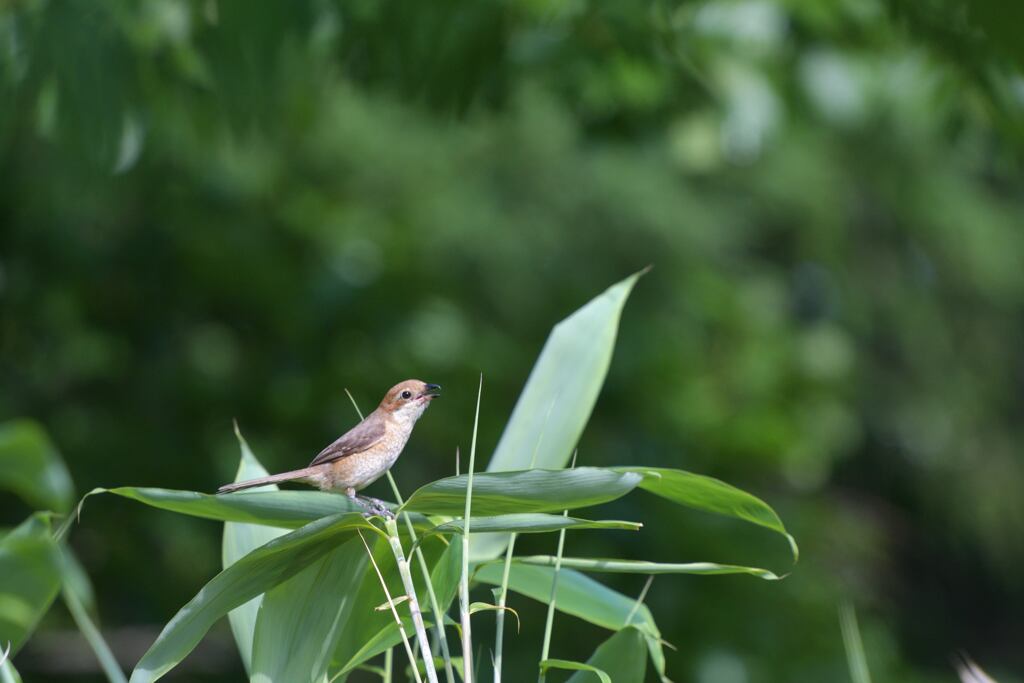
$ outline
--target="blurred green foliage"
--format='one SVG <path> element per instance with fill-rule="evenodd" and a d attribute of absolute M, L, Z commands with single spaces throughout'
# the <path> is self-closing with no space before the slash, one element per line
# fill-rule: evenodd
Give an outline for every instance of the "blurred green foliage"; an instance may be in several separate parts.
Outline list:
<path fill-rule="evenodd" d="M 580 463 L 673 465 L 726 478 L 772 502 L 800 540 L 804 557 L 792 577 L 777 585 L 734 578 L 655 582 L 651 595 L 676 679 L 713 683 L 842 680 L 846 667 L 834 609 L 840 598 L 857 603 L 871 670 L 878 680 L 950 681 L 949 653 L 963 646 L 1002 681 L 1024 671 L 1017 635 L 1023 631 L 1024 472 L 1019 447 L 1024 390 L 1023 59 L 1014 32 L 1023 11 L 1012 3 L 802 1 L 437 3 L 21 0 L 0 5 L 0 415 L 29 416 L 47 425 L 79 486 L 134 484 L 208 490 L 231 479 L 236 459 L 230 421 L 236 416 L 269 469 L 296 467 L 355 421 L 344 387 L 367 406 L 395 381 L 413 375 L 445 385 L 446 395 L 423 422 L 395 474 L 404 491 L 452 471 L 454 448 L 468 445 L 477 372 L 486 374 L 480 445 L 492 449 L 550 325 L 625 274 L 653 262 L 627 307 L 608 382 L 580 447 Z M 90 509 L 72 542 L 95 581 L 106 625 L 162 624 L 218 567 L 217 528 L 107 502 Z M 643 558 L 751 561 L 717 520 L 662 519 L 672 508 L 637 499 L 627 517 L 648 522 Z M 600 636 L 556 622 L 553 655 L 585 660 Z M 627 555 L 632 539 L 602 553 L 601 538 L 581 536 L 571 554 Z M 534 656 L 541 646 L 509 637 L 505 651 Z M 4 499 L 4 524 L 20 522 L 27 509 Z M 612 583 L 635 595 L 643 577 Z"/>

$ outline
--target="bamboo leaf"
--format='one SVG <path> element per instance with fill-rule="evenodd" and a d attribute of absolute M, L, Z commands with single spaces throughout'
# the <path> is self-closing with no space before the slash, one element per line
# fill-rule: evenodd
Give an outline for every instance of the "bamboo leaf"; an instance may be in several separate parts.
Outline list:
<path fill-rule="evenodd" d="M 438 601 L 440 610 L 445 613 L 453 601 L 457 593 L 461 570 L 462 550 L 461 543 L 451 543 L 445 549 L 438 561 L 434 564 L 431 574 L 431 579 Z"/>
<path fill-rule="evenodd" d="M 610 520 L 593 521 L 589 520 L 541 513 L 521 513 L 500 515 L 489 517 L 471 517 L 471 529 L 474 534 L 478 531 L 489 532 L 543 533 L 567 529 L 610 529 L 637 530 L 643 526 L 639 523 L 626 521 Z M 462 534 L 465 526 L 461 518 L 435 526 L 421 534 L 421 539 L 437 534 Z"/>
<path fill-rule="evenodd" d="M 367 567 L 367 557 L 361 540 L 356 538 L 345 543 L 266 593 L 260 607 L 253 640 L 252 681 L 286 681 L 318 683 L 324 676 L 345 622 L 354 617 L 351 612 L 356 599 L 355 593 Z"/>
<path fill-rule="evenodd" d="M 170 621 L 136 667 L 131 678 L 131 683 L 146 683 L 157 680 L 178 663 L 192 650 L 218 618 L 292 576 L 333 549 L 359 529 L 382 533 L 359 514 L 342 513 L 320 519 L 261 546 L 217 575 L 186 605 Z"/>
<path fill-rule="evenodd" d="M 681 505 L 711 513 L 737 518 L 772 530 L 784 536 L 789 543 L 795 562 L 799 556 L 799 550 L 795 540 L 788 532 L 778 515 L 768 504 L 751 494 L 718 479 L 677 469 L 623 466 L 610 469 L 623 473 L 629 472 L 643 475 L 639 487 Z"/>
<path fill-rule="evenodd" d="M 240 522 L 295 529 L 323 517 L 349 512 L 359 512 L 363 510 L 343 495 L 317 491 L 265 491 L 232 493 L 227 495 L 214 495 L 188 491 L 143 487 L 121 487 L 112 489 L 96 488 L 87 495 L 109 493 L 134 500 L 161 509 L 217 521 Z"/>
<path fill-rule="evenodd" d="M 542 671 L 553 668 L 557 669 L 589 672 L 597 676 L 601 683 L 613 683 L 612 678 L 604 671 L 592 665 L 566 660 L 555 659 L 547 659 L 540 662 L 540 667 Z"/>
<path fill-rule="evenodd" d="M 558 598 L 556 606 L 558 610 L 610 630 L 617 631 L 627 626 L 633 626 L 643 633 L 651 659 L 659 675 L 664 676 L 665 663 L 660 634 L 653 617 L 646 605 L 636 605 L 635 599 L 619 593 L 577 571 L 563 567 L 558 576 Z M 542 603 L 548 602 L 554 575 L 553 567 L 524 565 L 513 563 L 510 568 L 508 588 Z M 500 561 L 479 566 L 475 575 L 476 580 L 492 585 L 501 585 L 503 567 Z"/>
<path fill-rule="evenodd" d="M 761 568 L 703 562 L 685 563 L 664 563 L 645 561 L 599 558 L 562 558 L 560 566 L 588 572 L 655 574 L 686 574 L 709 575 L 745 574 L 768 580 L 779 580 L 783 578 L 770 571 Z M 546 566 L 555 567 L 555 556 L 537 555 L 514 558 L 513 562 L 527 565 Z"/>
<path fill-rule="evenodd" d="M 640 271 L 615 284 L 554 326 L 528 378 L 487 467 L 488 472 L 525 470 L 534 467 L 557 469 L 565 466 L 591 414 L 609 367 L 623 307 L 637 280 L 646 271 Z M 473 561 L 492 559 L 503 553 L 508 541 L 508 533 L 480 536 L 474 540 Z"/>
<path fill-rule="evenodd" d="M 53 538 L 48 516 L 43 513 L 35 513 L 0 539 L 0 644 L 11 646 L 11 655 L 17 653 L 48 609 L 56 596 L 61 585 L 59 548 Z"/>
<path fill-rule="evenodd" d="M 41 427 L 32 420 L 11 420 L 0 425 L 0 487 L 12 491 L 35 509 L 48 510 L 64 513 L 70 509 L 74 499 L 74 488 L 66 466 L 55 447 Z"/>
<path fill-rule="evenodd" d="M 619 631 L 601 644 L 587 661 L 588 665 L 603 671 L 616 683 L 643 683 L 646 671 L 646 658 L 644 654 L 644 637 L 636 628 L 626 628 Z M 589 671 L 578 671 L 569 678 L 567 683 L 597 683 L 599 676 Z"/>
<path fill-rule="evenodd" d="M 226 569 L 246 555 L 261 546 L 286 533 L 284 529 L 264 525 L 233 522 L 225 522 L 222 543 L 222 567 Z M 258 595 L 252 599 L 229 613 L 229 621 L 234 638 L 247 673 L 251 673 L 253 639 L 259 608 L 264 596 Z M 235 481 L 240 481 L 266 476 L 268 473 L 252 452 L 236 424 L 235 433 L 240 445 L 240 460 Z M 256 491 L 278 491 L 276 484 L 258 488 Z"/>
<path fill-rule="evenodd" d="M 531 470 L 512 472 L 479 473 L 474 476 L 473 489 L 473 511 L 478 517 L 517 513 L 552 512 L 591 506 L 617 499 L 635 488 L 643 479 L 642 475 L 631 472 L 619 472 L 601 468 L 584 467 L 571 470 Z M 442 479 L 423 486 L 412 494 L 403 508 L 429 514 L 456 515 L 463 512 L 468 477 L 462 475 Z"/>

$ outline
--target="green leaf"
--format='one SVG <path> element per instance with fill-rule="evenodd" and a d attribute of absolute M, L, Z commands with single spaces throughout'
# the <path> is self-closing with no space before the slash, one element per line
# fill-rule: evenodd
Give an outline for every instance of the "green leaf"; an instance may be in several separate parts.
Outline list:
<path fill-rule="evenodd" d="M 253 644 L 252 680 L 318 683 L 325 675 L 344 623 L 353 618 L 351 611 L 356 599 L 356 592 L 367 568 L 367 557 L 362 541 L 356 538 L 345 543 L 291 578 L 275 587 L 264 596 L 259 612 Z"/>
<path fill-rule="evenodd" d="M 571 558 L 562 557 L 561 567 L 591 572 L 653 574 L 687 574 L 710 575 L 746 574 L 767 580 L 779 580 L 783 578 L 770 571 L 760 568 L 704 562 L 686 563 L 664 563 L 645 561 L 598 558 Z M 512 561 L 526 565 L 547 566 L 554 567 L 556 560 L 555 556 L 539 555 L 517 557 Z"/>
<path fill-rule="evenodd" d="M 636 600 L 619 593 L 577 571 L 563 567 L 558 576 L 558 591 L 556 609 L 607 629 L 617 631 L 629 625 L 639 629 L 644 635 L 650 656 L 659 674 L 664 675 L 665 663 L 660 634 L 650 610 L 643 604 L 636 606 Z M 509 579 L 509 589 L 543 603 L 549 601 L 554 572 L 554 567 L 525 565 L 513 563 L 510 568 Z M 493 585 L 501 585 L 503 566 L 502 562 L 491 562 L 479 566 L 475 575 L 476 580 Z"/>
<path fill-rule="evenodd" d="M 590 672 L 597 676 L 601 683 L 613 683 L 613 679 L 604 671 L 592 665 L 566 660 L 553 659 L 548 659 L 540 662 L 540 667 L 542 671 L 553 668 L 557 669 Z"/>
<path fill-rule="evenodd" d="M 92 600 L 92 590 L 87 578 L 68 548 L 64 547 L 62 551 L 62 561 L 63 584 L 62 597 L 73 619 L 93 651 L 108 680 L 112 683 L 125 683 L 127 680 L 109 646 L 91 617 L 87 606 Z"/>
<path fill-rule="evenodd" d="M 73 484 L 67 469 L 57 450 L 41 427 L 35 422 L 28 420 L 14 420 L 0 424 L 0 488 L 5 488 L 12 491 L 36 509 L 65 513 L 70 510 L 74 500 Z"/>
<path fill-rule="evenodd" d="M 286 533 L 283 529 L 270 526 L 232 522 L 225 522 L 222 543 L 222 567 L 226 569 L 257 548 Z M 229 613 L 229 620 L 233 636 L 236 642 L 240 656 L 247 673 L 251 673 L 253 635 L 260 606 L 263 596 L 259 595 Z M 235 480 L 240 481 L 266 476 L 268 473 L 255 456 L 242 436 L 236 424 L 235 431 L 240 447 L 240 461 Z M 257 488 L 255 491 L 278 491 L 276 484 Z"/>
<path fill-rule="evenodd" d="M 566 465 L 592 412 L 610 364 L 622 309 L 637 280 L 645 271 L 640 271 L 615 284 L 554 326 L 528 378 L 487 467 L 488 472 L 525 470 L 534 467 L 557 469 Z M 508 533 L 474 537 L 472 553 L 474 561 L 492 559 L 503 553 L 508 541 Z M 474 490 L 474 513 L 481 514 L 476 502 Z"/>
<path fill-rule="evenodd" d="M 644 637 L 637 629 L 629 627 L 621 630 L 602 643 L 588 660 L 586 664 L 605 672 L 616 683 L 643 683 L 646 671 L 646 658 L 644 654 Z M 579 671 L 571 676 L 566 683 L 596 683 L 601 678 L 590 671 Z"/>
<path fill-rule="evenodd" d="M 582 467 L 571 470 L 530 470 L 514 472 L 479 473 L 473 476 L 473 514 L 483 516 L 513 513 L 550 512 L 592 506 L 619 498 L 635 488 L 644 479 L 641 475 L 630 472 L 618 472 L 606 469 Z M 426 485 L 414 492 L 406 502 L 404 509 L 431 514 L 458 515 L 464 512 L 467 477 L 463 475 L 439 480 Z"/>
<path fill-rule="evenodd" d="M 472 517 L 470 524 L 471 532 L 498 532 L 539 533 L 555 531 L 563 529 L 614 529 L 637 530 L 642 526 L 640 523 L 614 520 L 594 521 L 557 515 L 538 513 L 522 513 L 516 514 L 497 515 L 490 517 Z M 465 526 L 461 518 L 435 526 L 421 534 L 421 539 L 434 534 L 462 534 Z"/>
<path fill-rule="evenodd" d="M 359 529 L 382 533 L 359 514 L 343 513 L 320 519 L 261 546 L 217 575 L 187 604 L 170 621 L 136 667 L 131 678 L 131 683 L 145 683 L 158 679 L 183 659 L 198 643 L 215 621 L 228 612 L 294 575 L 335 548 Z"/>
<path fill-rule="evenodd" d="M 11 661 L 7 658 L 0 666 L 0 683 L 22 683 L 22 678 Z"/>
<path fill-rule="evenodd" d="M 439 560 L 435 563 L 431 572 L 431 579 L 440 609 L 445 613 L 457 594 L 461 571 L 462 543 L 451 543 L 445 549 Z"/>
<path fill-rule="evenodd" d="M 112 489 L 95 489 L 88 494 L 109 493 L 141 502 L 152 507 L 217 521 L 241 522 L 293 529 L 330 515 L 349 512 L 360 512 L 364 510 L 343 495 L 317 491 L 263 491 L 236 493 L 225 495 L 214 495 L 188 491 L 141 487 L 120 487 Z"/>
<path fill-rule="evenodd" d="M 633 610 L 635 601 L 574 570 L 563 568 L 559 575 L 557 609 L 607 629 L 617 631 L 626 626 L 626 620 Z M 546 604 L 549 599 L 554 572 L 552 567 L 517 564 L 513 561 L 509 577 L 509 589 Z M 478 566 L 474 579 L 492 585 L 500 585 L 502 577 L 502 563 L 496 562 Z M 632 625 L 651 635 L 661 637 L 650 611 L 643 604 L 633 616 Z"/>
<path fill-rule="evenodd" d="M 736 518 L 770 529 L 784 536 L 789 543 L 795 562 L 799 556 L 799 550 L 795 540 L 788 532 L 775 511 L 763 501 L 749 493 L 717 479 L 676 469 L 622 466 L 610 469 L 623 473 L 630 472 L 642 475 L 643 479 L 639 487 L 681 505 L 704 511 Z"/>
<path fill-rule="evenodd" d="M 11 644 L 11 655 L 17 653 L 50 606 L 60 588 L 60 558 L 58 546 L 54 540 L 48 518 L 44 513 L 35 513 L 0 540 L 0 644 Z"/>

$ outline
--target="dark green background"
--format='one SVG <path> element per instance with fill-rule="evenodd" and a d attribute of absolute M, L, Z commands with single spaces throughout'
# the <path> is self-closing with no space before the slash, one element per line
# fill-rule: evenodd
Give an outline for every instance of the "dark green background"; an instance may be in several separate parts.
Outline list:
<path fill-rule="evenodd" d="M 485 373 L 481 449 L 489 455 L 550 326 L 630 271 L 654 264 L 627 305 L 610 377 L 579 448 L 581 463 L 676 466 L 725 478 L 774 504 L 802 545 L 802 561 L 781 585 L 740 577 L 659 577 L 648 598 L 671 650 L 668 674 L 679 683 L 811 682 L 847 680 L 835 605 L 844 598 L 855 603 L 876 681 L 952 681 L 952 654 L 963 647 L 1005 683 L 1024 673 L 1024 495 L 1020 442 L 1024 401 L 1024 175 L 1024 55 L 1013 29 L 1024 22 L 1013 3 L 748 1 L 744 2 L 233 2 L 35 0 L 0 3 L 0 418 L 29 415 L 46 425 L 68 462 L 79 490 L 124 483 L 210 491 L 232 477 L 238 456 L 230 425 L 234 417 L 270 470 L 300 466 L 355 421 L 344 387 L 368 409 L 391 384 L 410 375 L 444 385 L 445 393 L 422 422 L 394 473 L 404 491 L 453 471 L 455 447 L 468 445 L 477 375 Z M 219 526 L 107 499 L 91 500 L 71 540 L 97 585 L 105 632 L 128 660 L 219 567 Z M 709 560 L 789 568 L 785 550 L 774 538 L 636 494 L 601 513 L 645 522 L 643 534 L 581 532 L 568 536 L 567 552 L 672 561 Z M 54 668 L 76 642 L 59 606 L 15 663 L 29 681 L 88 680 Z M 239 680 L 243 672 L 224 628 L 185 665 L 184 679 Z M 524 634 L 509 637 L 511 680 L 532 679 L 544 614 L 517 598 Z M 583 660 L 604 635 L 563 616 L 556 619 L 552 656 Z M 5 497 L 2 522 L 13 525 L 28 511 Z M 607 578 L 610 584 L 635 595 L 644 577 Z M 552 552 L 554 537 L 531 538 L 524 551 Z"/>

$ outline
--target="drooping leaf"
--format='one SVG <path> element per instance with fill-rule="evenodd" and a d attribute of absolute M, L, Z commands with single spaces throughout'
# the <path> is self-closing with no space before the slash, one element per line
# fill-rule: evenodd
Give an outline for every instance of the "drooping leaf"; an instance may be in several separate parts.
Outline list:
<path fill-rule="evenodd" d="M 318 683 L 325 675 L 344 623 L 355 617 L 351 612 L 356 599 L 356 591 L 365 573 L 367 558 L 362 541 L 356 538 L 345 543 L 291 578 L 275 587 L 264 596 L 257 621 L 253 644 L 252 681 L 288 681 Z"/>
<path fill-rule="evenodd" d="M 233 522 L 225 522 L 222 543 L 222 568 L 226 569 L 253 550 L 286 533 L 284 529 L 271 526 Z M 262 595 L 259 595 L 229 613 L 230 626 L 241 658 L 247 673 L 251 673 L 253 636 Z M 240 460 L 235 482 L 265 476 L 269 474 L 252 452 L 236 425 L 235 431 L 240 447 Z M 254 492 L 277 491 L 277 485 L 270 485 L 253 490 Z"/>
<path fill-rule="evenodd" d="M 554 326 L 528 378 L 487 467 L 488 472 L 525 470 L 534 467 L 556 469 L 566 465 L 592 412 L 610 364 L 623 307 L 642 270 L 615 284 Z M 482 535 L 474 538 L 472 557 L 474 561 L 492 559 L 503 553 L 508 541 L 508 533 Z"/>
<path fill-rule="evenodd" d="M 272 541 L 250 553 L 217 575 L 187 604 L 170 621 L 137 665 L 131 677 L 131 683 L 145 683 L 156 680 L 180 662 L 195 646 L 218 618 L 291 577 L 335 548 L 359 529 L 382 533 L 359 514 L 344 513 L 320 519 Z"/>
<path fill-rule="evenodd" d="M 638 629 L 643 633 L 652 662 L 660 675 L 664 675 L 665 663 L 660 634 L 650 610 L 643 604 L 636 606 L 634 599 L 621 594 L 575 570 L 563 567 L 558 576 L 558 593 L 556 606 L 558 610 L 610 630 L 617 631 L 629 625 Z M 549 601 L 554 573 L 554 567 L 532 566 L 512 563 L 509 575 L 509 589 L 543 603 Z M 478 566 L 474 579 L 493 585 L 501 585 L 503 567 L 501 562 L 495 562 Z"/>
<path fill-rule="evenodd" d="M 643 683 L 646 671 L 646 657 L 644 651 L 644 637 L 637 629 L 630 627 L 621 630 L 603 642 L 587 661 L 588 665 L 605 672 L 614 683 Z M 600 677 L 591 671 L 581 670 L 571 676 L 566 683 L 598 683 Z"/>
<path fill-rule="evenodd" d="M 601 683 L 613 683 L 613 679 L 604 671 L 592 665 L 567 660 L 555 659 L 548 659 L 540 662 L 540 669 L 545 670 L 553 668 L 557 669 L 588 672 L 596 675 Z"/>
<path fill-rule="evenodd" d="M 101 667 L 110 683 L 126 683 L 127 680 L 111 649 L 105 640 L 90 614 L 90 610 L 96 610 L 93 589 L 87 575 L 68 546 L 61 546 L 62 597 L 73 619 L 95 655 Z"/>
<path fill-rule="evenodd" d="M 521 513 L 471 518 L 470 528 L 472 533 L 481 532 L 496 532 L 539 533 L 555 531 L 563 529 L 606 529 L 637 530 L 642 526 L 640 523 L 614 520 L 606 520 L 594 521 L 557 515 L 538 513 Z M 457 519 L 436 526 L 424 532 L 420 538 L 425 538 L 434 534 L 462 534 L 465 525 L 462 519 Z"/>
<path fill-rule="evenodd" d="M 65 513 L 70 509 L 74 499 L 74 490 L 71 478 L 63 460 L 42 428 L 32 420 L 11 420 L 0 425 L 0 488 L 12 491 L 35 509 Z"/>
<path fill-rule="evenodd" d="M 16 653 L 34 630 L 42 616 L 49 608 L 60 588 L 60 560 L 59 549 L 53 538 L 48 516 L 37 512 L 0 539 L 0 645 L 5 646 L 10 642 L 12 655 Z"/>
<path fill-rule="evenodd" d="M 664 563 L 645 561 L 602 558 L 590 558 L 562 557 L 560 566 L 588 572 L 655 574 L 686 574 L 709 575 L 745 574 L 768 580 L 779 580 L 783 578 L 770 571 L 760 568 L 704 562 L 684 563 Z M 539 555 L 515 557 L 513 562 L 527 565 L 546 566 L 555 567 L 555 556 Z"/>
<path fill-rule="evenodd" d="M 473 493 L 473 515 L 484 516 L 517 513 L 552 512 L 591 506 L 614 500 L 634 489 L 644 477 L 633 472 L 617 472 L 601 468 L 580 467 L 573 470 L 529 470 L 513 472 L 478 473 L 474 476 Z M 426 485 L 414 492 L 406 502 L 404 509 L 430 514 L 457 515 L 464 512 L 467 477 L 463 475 L 439 480 Z"/>
<path fill-rule="evenodd" d="M 630 472 L 642 475 L 643 479 L 639 486 L 644 489 L 681 505 L 704 511 L 737 518 L 770 529 L 784 536 L 789 543 L 795 562 L 800 554 L 794 538 L 788 533 L 778 515 L 768 504 L 749 493 L 717 479 L 676 469 L 622 466 L 611 469 L 623 473 Z"/>
<path fill-rule="evenodd" d="M 346 512 L 362 512 L 363 508 L 358 507 L 342 495 L 317 491 L 272 491 L 242 492 L 225 495 L 214 495 L 188 491 L 143 487 L 120 487 L 111 489 L 96 488 L 87 495 L 110 493 L 137 501 L 157 508 L 212 520 L 258 524 L 290 529 L 298 528 L 320 518 Z"/>

